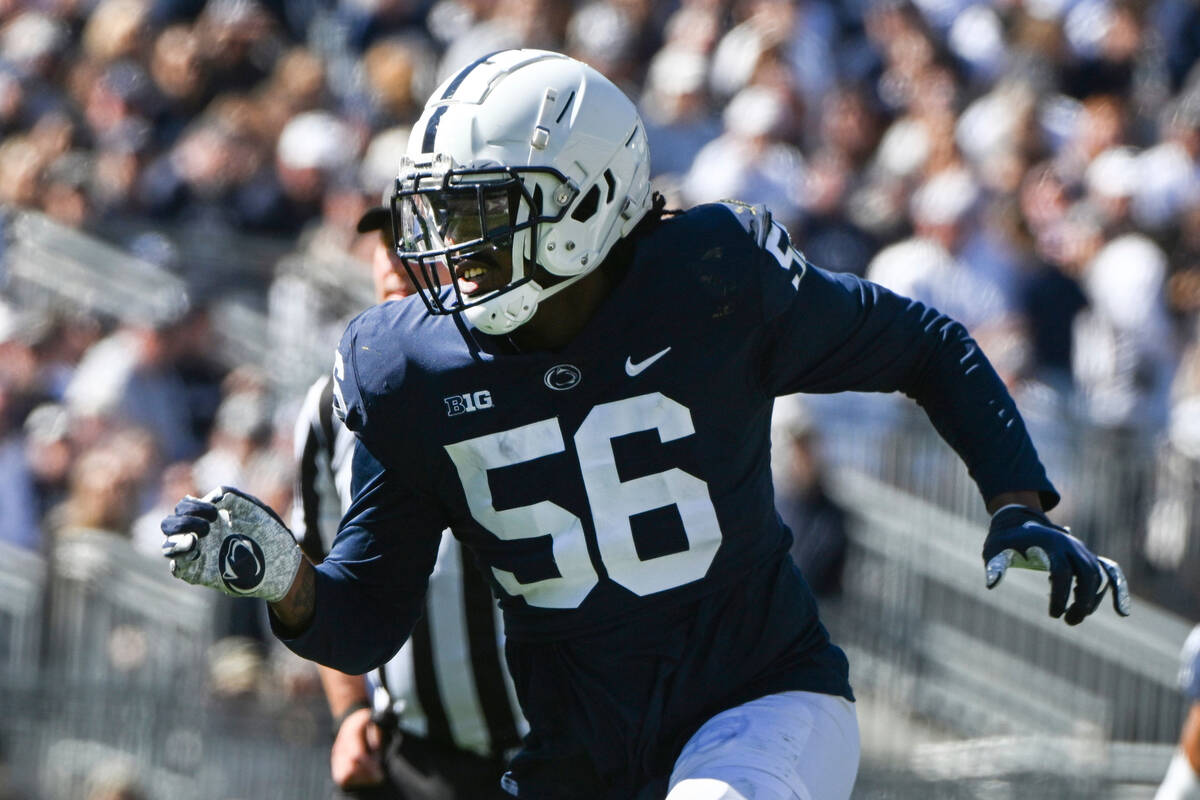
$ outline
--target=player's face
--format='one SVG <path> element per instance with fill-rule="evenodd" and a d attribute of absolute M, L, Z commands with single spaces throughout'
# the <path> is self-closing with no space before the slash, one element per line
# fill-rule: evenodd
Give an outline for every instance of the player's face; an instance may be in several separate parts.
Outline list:
<path fill-rule="evenodd" d="M 516 219 L 523 200 L 519 184 L 507 172 L 498 171 L 493 175 L 470 175 L 471 180 L 462 181 L 439 178 L 434 186 L 423 186 L 398 191 L 393 202 L 393 219 L 396 233 L 402 238 L 400 250 L 416 257 L 423 281 L 427 270 L 438 269 L 438 283 L 443 286 L 451 279 L 461 303 L 472 304 L 509 287 L 514 273 L 511 253 Z M 419 175 L 412 183 L 420 183 Z"/>
<path fill-rule="evenodd" d="M 506 287 L 512 276 L 512 257 L 508 237 L 504 236 L 497 240 L 489 238 L 460 257 L 452 257 L 452 274 L 462 295 L 469 300 Z M 509 228 L 511 218 L 509 194 L 505 191 L 495 194 L 484 193 L 482 215 L 475 197 L 470 195 L 450 196 L 445 209 L 445 241 L 448 246 L 480 239 Z"/>

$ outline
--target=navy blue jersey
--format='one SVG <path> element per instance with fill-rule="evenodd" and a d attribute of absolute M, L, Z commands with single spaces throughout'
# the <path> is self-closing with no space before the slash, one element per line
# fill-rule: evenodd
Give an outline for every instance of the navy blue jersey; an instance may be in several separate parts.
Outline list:
<path fill-rule="evenodd" d="M 717 203 L 668 219 L 637 240 L 628 272 L 579 335 L 559 352 L 518 353 L 507 340 L 468 329 L 458 316 L 429 316 L 418 298 L 378 305 L 351 322 L 337 355 L 335 405 L 359 438 L 355 498 L 328 559 L 317 568 L 317 618 L 290 646 L 300 654 L 353 673 L 386 661 L 412 629 L 442 529 L 449 526 L 489 573 L 504 611 L 514 680 L 533 729 L 528 750 L 551 765 L 581 760 L 615 796 L 629 797 L 665 774 L 687 735 L 716 711 L 773 691 L 804 689 L 850 696 L 844 658 L 818 622 L 813 597 L 786 555 L 791 540 L 773 505 L 768 433 L 773 397 L 794 392 L 903 391 L 922 405 L 941 434 L 962 455 L 985 497 L 1012 490 L 1039 490 L 1047 507 L 1057 500 L 1008 393 L 963 327 L 932 309 L 854 277 L 830 274 L 808 264 L 761 209 Z M 552 770 L 529 769 L 538 796 L 554 796 Z M 562 795 L 579 796 L 579 769 L 569 769 Z"/>

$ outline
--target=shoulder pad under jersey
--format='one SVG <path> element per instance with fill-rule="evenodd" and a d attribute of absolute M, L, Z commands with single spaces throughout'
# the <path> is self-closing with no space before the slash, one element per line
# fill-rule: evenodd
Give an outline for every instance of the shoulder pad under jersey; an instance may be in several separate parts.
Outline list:
<path fill-rule="evenodd" d="M 754 240 L 758 247 L 765 248 L 768 235 L 771 229 L 772 217 L 768 208 L 762 204 L 753 205 L 734 200 L 724 200 L 717 204 L 726 207 Z"/>
<path fill-rule="evenodd" d="M 729 211 L 753 239 L 758 248 L 771 256 L 784 273 L 793 290 L 797 290 L 808 266 L 807 258 L 793 246 L 791 238 L 783 224 L 775 220 L 765 205 L 751 205 L 735 201 L 723 201 L 717 205 Z"/>

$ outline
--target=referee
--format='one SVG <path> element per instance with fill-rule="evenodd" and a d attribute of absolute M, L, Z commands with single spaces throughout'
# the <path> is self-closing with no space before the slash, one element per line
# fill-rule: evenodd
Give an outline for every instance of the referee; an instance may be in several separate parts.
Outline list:
<path fill-rule="evenodd" d="M 508 798 L 499 786 L 507 752 L 517 747 L 527 728 L 517 706 L 514 690 L 504 665 L 501 619 L 486 579 L 459 542 L 445 530 L 425 601 L 425 611 L 408 641 L 390 662 L 365 676 L 352 676 L 318 666 L 333 720 L 332 777 L 339 790 L 337 796 L 373 800 L 447 800 Z M 298 418 L 295 441 L 299 469 L 291 526 L 305 554 L 316 564 L 328 554 L 338 521 L 351 500 L 350 467 L 356 439 L 332 413 L 332 382 L 327 374 L 310 387 Z M 396 300 L 413 293 L 413 287 L 392 246 L 389 208 L 371 207 L 356 225 L 360 233 L 380 231 L 371 259 L 376 301 Z"/>

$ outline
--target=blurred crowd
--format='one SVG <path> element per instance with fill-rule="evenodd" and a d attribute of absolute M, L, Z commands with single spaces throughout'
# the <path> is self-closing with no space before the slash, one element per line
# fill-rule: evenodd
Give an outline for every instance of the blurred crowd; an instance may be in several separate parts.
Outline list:
<path fill-rule="evenodd" d="M 815 265 L 860 274 L 938 307 L 967 324 L 1023 403 L 1149 444 L 1163 441 L 1190 460 L 1200 456 L 1200 6 L 1192 0 L 674 0 L 0 0 L 0 205 L 7 217 L 32 210 L 119 247 L 186 282 L 192 302 L 158 315 L 100 313 L 82 303 L 27 307 L 6 290 L 0 256 L 0 540 L 39 551 L 76 528 L 129 534 L 148 554 L 158 551 L 157 519 L 177 497 L 234 483 L 285 510 L 291 503 L 291 424 L 299 397 L 282 396 L 262 365 L 232 363 L 215 355 L 212 309 L 228 291 L 252 298 L 281 338 L 313 334 L 332 347 L 354 303 L 331 303 L 328 286 L 367 281 L 371 236 L 355 232 L 356 219 L 389 187 L 411 123 L 436 83 L 484 53 L 520 45 L 565 51 L 611 76 L 639 104 L 648 129 L 655 183 L 675 207 L 731 197 L 768 205 Z M 276 242 L 278 258 L 246 264 L 248 240 Z"/>
<path fill-rule="evenodd" d="M 232 295 L 263 314 L 268 358 L 308 358 L 288 343 L 307 336 L 328 352 L 367 290 L 373 234 L 357 234 L 355 221 L 390 186 L 412 122 L 437 83 L 485 53 L 518 45 L 560 50 L 596 66 L 637 101 L 647 126 L 655 184 L 675 208 L 729 197 L 768 205 L 815 265 L 862 275 L 938 307 L 966 323 L 1041 429 L 1075 423 L 1113 435 L 1113 459 L 1168 448 L 1181 490 L 1146 494 L 1141 487 L 1099 486 L 1145 509 L 1148 557 L 1171 569 L 1181 565 L 1200 475 L 1200 63 L 1200 3 L 1193 0 L 100 0 L 0 0 L 0 224 L 31 211 L 119 248 L 188 286 L 189 302 L 118 313 L 86 298 L 105 287 L 60 287 L 71 302 L 27 303 L 10 273 L 11 240 L 0 248 L 0 542 L 44 553 L 75 531 L 108 531 L 156 557 L 159 520 L 180 496 L 234 483 L 286 512 L 292 502 L 292 426 L 300 397 L 273 379 L 272 364 L 220 356 L 217 308 Z M 779 491 L 788 518 L 840 530 L 840 518 L 811 478 Z M 811 427 L 796 427 L 792 471 L 812 474 Z M 255 612 L 233 610 L 222 633 L 257 637 Z M 798 541 L 798 557 L 830 564 L 829 547 Z M 844 533 L 826 534 L 840 567 Z M 836 594 L 837 570 L 822 578 Z"/>

